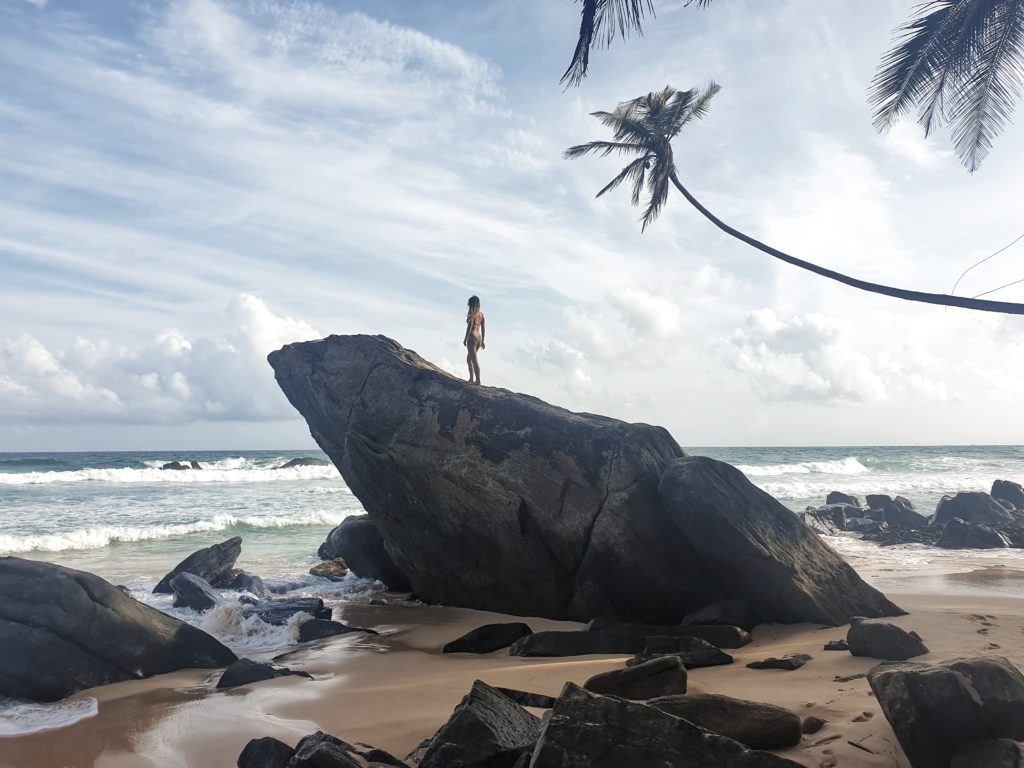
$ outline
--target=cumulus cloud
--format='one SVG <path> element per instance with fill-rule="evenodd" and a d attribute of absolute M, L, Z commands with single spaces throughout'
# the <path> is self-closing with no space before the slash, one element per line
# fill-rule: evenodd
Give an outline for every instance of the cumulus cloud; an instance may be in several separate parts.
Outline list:
<path fill-rule="evenodd" d="M 747 376 L 755 389 L 767 400 L 860 403 L 884 399 L 887 395 L 885 383 L 871 358 L 853 346 L 851 326 L 818 313 L 798 315 L 783 321 L 772 309 L 761 309 L 747 314 L 744 325 L 731 335 L 724 351 L 725 362 Z"/>
<path fill-rule="evenodd" d="M 227 307 L 228 332 L 219 338 L 189 338 L 178 329 L 168 328 L 155 333 L 150 342 L 133 349 L 78 337 L 65 349 L 52 350 L 28 333 L 0 341 L 0 413 L 6 420 L 30 422 L 102 423 L 106 422 L 159 423 L 233 419 L 272 420 L 292 416 L 292 411 L 277 388 L 264 355 L 285 343 L 320 337 L 318 332 L 306 322 L 274 314 L 261 298 L 245 294 L 234 297 Z"/>
<path fill-rule="evenodd" d="M 667 298 L 636 289 L 628 289 L 609 295 L 609 303 L 617 309 L 624 322 L 634 331 L 643 335 L 661 339 L 671 337 L 678 329 L 680 318 L 680 310 L 677 304 Z"/>
<path fill-rule="evenodd" d="M 588 369 L 588 361 L 584 352 L 560 339 L 554 339 L 545 343 L 531 342 L 515 351 L 514 356 L 518 364 L 528 369 L 547 375 L 552 375 L 563 389 L 572 397 L 584 402 L 598 393 L 600 389 L 595 383 Z"/>

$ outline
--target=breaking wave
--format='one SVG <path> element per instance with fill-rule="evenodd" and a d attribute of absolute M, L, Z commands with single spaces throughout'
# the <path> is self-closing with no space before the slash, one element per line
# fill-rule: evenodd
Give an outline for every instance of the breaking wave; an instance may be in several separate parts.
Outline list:
<path fill-rule="evenodd" d="M 309 480 L 339 479 L 339 474 L 333 466 L 301 466 L 284 469 L 256 465 L 244 459 L 239 459 L 236 466 L 230 466 L 231 460 L 212 463 L 201 470 L 161 470 L 158 465 L 164 462 L 146 462 L 155 465 L 142 468 L 87 468 L 63 471 L 0 472 L 0 485 L 33 485 L 63 483 L 109 483 L 132 484 L 185 483 L 250 483 Z"/>
<path fill-rule="evenodd" d="M 98 714 L 98 703 L 95 697 L 75 700 L 66 700 L 53 703 L 39 703 L 8 699 L 0 699 L 0 737 L 18 736 L 53 729 L 66 727 Z"/>
<path fill-rule="evenodd" d="M 841 475 L 855 475 L 867 473 L 872 471 L 853 456 L 835 460 L 802 462 L 787 464 L 763 465 L 737 465 L 738 469 L 749 476 L 767 477 L 794 474 L 812 474 L 810 473 Z"/>

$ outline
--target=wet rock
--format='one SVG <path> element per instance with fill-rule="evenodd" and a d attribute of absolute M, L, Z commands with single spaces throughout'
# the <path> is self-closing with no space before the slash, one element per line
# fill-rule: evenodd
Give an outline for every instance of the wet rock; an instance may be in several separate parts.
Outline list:
<path fill-rule="evenodd" d="M 851 654 L 860 657 L 868 657 L 893 661 L 900 661 L 928 653 L 928 649 L 917 635 L 887 622 L 875 619 L 867 619 L 855 617 L 848 632 L 847 641 Z"/>
<path fill-rule="evenodd" d="M 501 687 L 495 689 L 521 706 L 545 709 L 549 709 L 554 705 L 555 697 L 512 689 Z"/>
<path fill-rule="evenodd" d="M 338 582 L 343 581 L 349 571 L 345 562 L 342 558 L 334 558 L 336 559 L 318 564 L 310 569 L 309 573 L 314 576 L 327 579 L 331 581 Z"/>
<path fill-rule="evenodd" d="M 243 658 L 230 665 L 223 673 L 216 686 L 219 689 L 231 688 L 285 676 L 297 676 L 312 679 L 309 674 L 301 671 L 294 671 L 287 668 Z M 291 751 L 289 747 L 289 755 Z"/>
<path fill-rule="evenodd" d="M 636 700 L 642 700 L 687 693 L 687 672 L 678 656 L 662 656 L 639 664 L 594 675 L 586 681 L 583 687 L 587 690 L 595 693 Z"/>
<path fill-rule="evenodd" d="M 216 585 L 227 589 L 231 589 L 243 592 L 248 592 L 259 597 L 264 597 L 267 591 L 264 583 L 261 577 L 247 572 L 243 570 L 237 570 L 226 583 Z"/>
<path fill-rule="evenodd" d="M 294 458 L 275 469 L 287 469 L 296 467 L 315 466 L 329 466 L 330 462 L 326 460 L 317 458 Z"/>
<path fill-rule="evenodd" d="M 651 660 L 660 656 L 670 655 L 678 657 L 687 669 L 733 664 L 733 657 L 706 641 L 695 637 L 677 638 L 679 648 L 668 652 L 656 653 L 645 652 L 637 655 L 626 663 L 628 667 Z"/>
<path fill-rule="evenodd" d="M 858 497 L 838 491 L 831 491 L 827 496 L 825 501 L 826 505 L 841 504 L 859 508 L 861 505 Z"/>
<path fill-rule="evenodd" d="M 189 463 L 191 470 L 203 470 L 203 467 L 198 461 L 192 460 Z"/>
<path fill-rule="evenodd" d="M 419 764 L 419 768 L 484 768 L 488 766 L 510 766 L 523 754 L 531 751 L 540 733 L 541 721 L 504 695 L 480 681 L 476 681 L 470 692 L 456 708 L 449 720 L 433 737 Z"/>
<path fill-rule="evenodd" d="M 333 613 L 332 609 L 325 606 L 321 598 L 296 598 L 295 599 L 273 600 L 266 600 L 259 603 L 250 610 L 246 610 L 248 615 L 255 613 L 263 622 L 274 625 L 285 625 L 296 613 L 305 613 L 316 619 L 330 619 Z"/>
<path fill-rule="evenodd" d="M 954 755 L 968 743 L 982 738 L 1024 740 L 1024 675 L 1004 657 L 986 657 L 957 660 L 936 665 L 909 662 L 877 665 L 868 675 L 869 684 L 913 768 L 948 768 Z"/>
<path fill-rule="evenodd" d="M 681 622 L 682 626 L 699 625 L 731 625 L 750 631 L 757 624 L 756 619 L 747 602 L 743 600 L 732 599 L 719 601 L 685 616 Z"/>
<path fill-rule="evenodd" d="M 889 527 L 887 523 L 856 516 L 855 518 L 848 518 L 846 522 L 846 531 L 863 534 L 872 534 L 879 535 L 889 532 Z"/>
<path fill-rule="evenodd" d="M 585 621 L 597 616 L 676 624 L 688 613 L 726 597 L 746 599 L 763 620 L 804 621 L 899 612 L 796 520 L 790 511 L 757 490 L 734 468 L 733 480 L 720 483 L 692 467 L 714 467 L 711 459 L 689 459 L 665 430 L 587 414 L 573 414 L 530 397 L 461 382 L 386 337 L 334 336 L 320 341 L 291 344 L 268 356 L 279 384 L 373 520 L 395 565 L 423 600 L 508 613 Z M 727 551 L 746 552 L 744 569 L 727 568 L 723 558 Z M 755 539 L 770 543 L 756 552 L 742 545 Z M 347 552 L 339 552 L 358 575 L 361 569 Z"/>
<path fill-rule="evenodd" d="M 1009 540 L 1000 532 L 986 525 L 967 522 L 959 518 L 952 518 L 944 527 L 942 534 L 936 542 L 934 546 L 950 549 L 990 549 L 1007 548 L 1010 544 Z"/>
<path fill-rule="evenodd" d="M 716 694 L 689 694 L 652 699 L 648 704 L 655 708 L 686 720 L 709 731 L 733 739 L 750 748 L 769 750 L 785 749 L 800 744 L 802 732 L 800 718 L 790 710 L 770 704 L 749 701 Z"/>
<path fill-rule="evenodd" d="M 991 491 L 991 496 L 998 501 L 1004 502 L 1009 504 L 1019 511 L 1024 511 L 1024 487 L 1020 484 L 1015 482 L 997 479 L 993 483 Z"/>
<path fill-rule="evenodd" d="M 925 528 L 928 524 L 928 519 L 915 510 L 912 503 L 904 497 L 898 496 L 894 499 L 886 495 L 872 494 L 866 497 L 869 509 L 873 511 L 881 512 L 884 520 L 890 528 L 897 528 L 917 530 Z"/>
<path fill-rule="evenodd" d="M 146 677 L 185 668 L 213 668 L 226 666 L 236 660 L 235 654 L 207 633 L 169 616 L 123 594 L 120 590 L 97 576 L 47 563 L 3 556 L 0 560 L 0 683 L 0 696 L 53 702 L 85 688 Z"/>
<path fill-rule="evenodd" d="M 847 507 L 839 505 L 831 505 L 819 508 L 808 508 L 798 516 L 807 526 L 817 533 L 825 535 L 836 535 L 847 530 Z"/>
<path fill-rule="evenodd" d="M 294 750 L 285 743 L 270 737 L 265 737 L 251 740 L 242 751 L 237 761 L 237 768 L 286 768 Z"/>
<path fill-rule="evenodd" d="M 763 670 L 766 669 L 775 669 L 791 671 L 798 669 L 803 666 L 813 658 L 809 654 L 801 653 L 792 653 L 777 657 L 770 657 L 761 661 L 750 662 L 746 666 L 751 669 Z"/>
<path fill-rule="evenodd" d="M 182 572 L 171 579 L 170 585 L 175 597 L 173 603 L 173 607 L 186 607 L 201 613 L 211 609 L 224 602 L 224 598 L 203 579 L 190 573 Z"/>
<path fill-rule="evenodd" d="M 931 522 L 932 526 L 943 526 L 956 517 L 966 522 L 991 526 L 1014 523 L 1016 516 L 1012 506 L 1002 502 L 983 492 L 962 492 L 952 496 L 943 496 L 939 502 Z"/>
<path fill-rule="evenodd" d="M 702 457 L 676 459 L 663 474 L 658 490 L 665 506 L 689 540 L 699 547 L 699 555 L 709 574 L 729 595 L 746 599 L 762 620 L 785 623 L 810 622 L 838 625 L 859 614 L 855 607 L 864 605 L 873 616 L 902 614 L 901 610 L 861 580 L 857 573 L 788 509 L 752 484 L 739 470 L 727 464 Z"/>
<path fill-rule="evenodd" d="M 508 647 L 518 640 L 532 634 L 532 629 L 524 622 L 510 623 L 489 624 L 477 628 L 444 646 L 441 653 L 467 653 L 484 654 Z"/>
<path fill-rule="evenodd" d="M 170 580 L 180 573 L 190 573 L 203 579 L 213 586 L 220 577 L 228 575 L 232 570 L 241 550 L 242 541 L 241 537 L 233 537 L 228 540 L 194 552 L 163 577 L 153 590 L 154 593 L 171 593 Z"/>
<path fill-rule="evenodd" d="M 1024 764 L 1024 744 L 1010 739 L 981 739 L 977 741 L 967 742 L 958 747 L 952 758 L 949 768 L 1022 768 Z"/>
<path fill-rule="evenodd" d="M 329 535 L 318 551 L 318 555 L 321 559 L 328 560 L 342 558 L 350 569 L 359 577 L 381 581 L 392 591 L 408 591 L 412 589 L 408 579 L 397 566 L 386 548 L 380 532 L 368 514 L 347 516 Z"/>
<path fill-rule="evenodd" d="M 355 632 L 363 632 L 371 634 L 377 634 L 377 632 L 366 628 L 350 626 L 340 622 L 323 619 L 310 619 L 299 626 L 299 642 L 308 642 L 333 636 Z"/>
<path fill-rule="evenodd" d="M 588 624 L 588 631 L 610 631 L 622 634 L 630 634 L 648 637 L 664 637 L 669 636 L 681 638 L 692 637 L 699 638 L 719 648 L 739 648 L 751 642 L 752 638 L 748 632 L 740 627 L 722 624 L 700 625 L 696 624 L 682 625 L 664 625 L 630 624 L 604 619 L 595 619 Z"/>
<path fill-rule="evenodd" d="M 840 639 L 838 640 L 830 641 L 825 644 L 824 649 L 826 651 L 849 651 L 850 649 L 846 639 Z"/>
<path fill-rule="evenodd" d="M 191 467 L 178 461 L 171 461 L 163 464 L 160 468 L 162 470 L 172 470 L 176 471 L 187 470 L 191 469 Z"/>
<path fill-rule="evenodd" d="M 729 738 L 708 732 L 688 721 L 650 706 L 618 698 L 597 695 L 568 683 L 546 721 L 531 762 L 531 768 L 666 768 L 673 766 L 713 766 L 717 768 L 797 768 L 798 764 L 768 752 L 752 750 Z"/>

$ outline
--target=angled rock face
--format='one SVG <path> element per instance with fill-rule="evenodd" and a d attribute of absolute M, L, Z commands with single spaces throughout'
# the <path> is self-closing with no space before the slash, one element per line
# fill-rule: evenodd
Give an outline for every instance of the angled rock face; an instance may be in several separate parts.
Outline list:
<path fill-rule="evenodd" d="M 385 549 L 383 538 L 375 525 L 368 515 L 354 515 L 346 518 L 335 528 L 331 531 L 326 540 L 319 548 L 318 554 L 323 560 L 343 559 L 348 567 L 359 577 L 373 579 L 383 582 L 391 591 L 411 591 L 411 586 L 406 577 L 397 567 Z"/>
<path fill-rule="evenodd" d="M 1011 505 L 996 499 L 986 493 L 978 492 L 961 492 L 953 496 L 944 496 L 939 502 L 931 522 L 935 526 L 945 525 L 956 517 L 968 522 L 992 526 L 1015 523 L 1018 519 Z"/>
<path fill-rule="evenodd" d="M 153 589 L 153 593 L 172 593 L 171 580 L 180 573 L 190 573 L 203 579 L 215 587 L 223 580 L 231 580 L 237 576 L 233 572 L 234 564 L 241 553 L 242 537 L 233 537 L 225 541 L 194 552 L 172 569 Z"/>
<path fill-rule="evenodd" d="M 59 700 L 79 690 L 109 683 L 141 678 L 184 668 L 207 668 L 227 666 L 236 660 L 235 654 L 210 635 L 135 600 L 97 576 L 47 563 L 5 556 L 0 562 L 0 696 L 47 701 Z"/>
<path fill-rule="evenodd" d="M 850 615 L 882 615 L 899 611 L 859 580 L 829 548 L 805 543 L 811 536 L 791 513 L 766 496 L 746 512 L 729 513 L 733 523 L 716 541 L 727 548 L 737 528 L 767 509 L 771 519 L 754 525 L 774 529 L 779 540 L 800 527 L 807 535 L 797 539 L 796 555 L 782 547 L 770 554 L 780 557 L 770 575 L 788 584 L 763 585 L 754 595 L 727 569 L 717 567 L 721 552 L 708 552 L 704 531 L 685 522 L 701 515 L 693 504 L 665 503 L 658 486 L 666 469 L 686 454 L 664 429 L 562 410 L 534 398 L 498 389 L 470 385 L 447 374 L 390 339 L 378 336 L 333 336 L 320 341 L 291 344 L 268 356 L 279 384 L 369 514 L 397 568 L 423 600 L 516 614 L 586 621 L 598 615 L 675 625 L 688 613 L 723 599 L 747 599 L 761 607 L 764 620 L 844 622 Z M 750 489 L 729 489 L 716 500 L 732 510 L 753 499 Z M 813 597 L 776 612 L 792 593 L 810 589 Z M 807 553 L 821 561 L 815 567 L 799 560 Z M 834 596 L 837 603 L 824 609 L 820 602 Z M 765 604 L 761 595 L 768 590 L 776 596 Z M 784 511 L 790 522 L 777 522 Z"/>

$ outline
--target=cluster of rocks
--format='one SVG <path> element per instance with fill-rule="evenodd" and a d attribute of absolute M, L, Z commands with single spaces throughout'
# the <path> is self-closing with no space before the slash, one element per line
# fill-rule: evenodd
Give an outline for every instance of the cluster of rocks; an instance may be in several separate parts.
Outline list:
<path fill-rule="evenodd" d="M 165 470 L 202 470 L 203 468 L 201 464 L 198 461 L 192 460 L 186 463 L 175 461 L 165 463 L 158 469 Z"/>
<path fill-rule="evenodd" d="M 382 336 L 333 336 L 322 340 L 288 345 L 268 356 L 278 382 L 369 516 L 344 520 L 320 550 L 322 559 L 343 558 L 355 574 L 379 579 L 394 590 L 411 590 L 422 601 L 519 615 L 583 621 L 602 616 L 628 622 L 673 625 L 700 607 L 729 599 L 744 599 L 762 622 L 844 624 L 855 616 L 899 615 L 900 609 L 867 584 L 784 506 L 749 482 L 737 468 L 708 458 L 687 456 L 665 429 L 556 408 L 537 399 L 499 389 L 470 386 Z M 357 528 L 365 534 L 365 543 L 355 545 Z"/>
<path fill-rule="evenodd" d="M 852 532 L 883 545 L 921 543 L 952 549 L 1024 548 L 1024 488 L 1018 483 L 996 479 L 990 492 L 965 492 L 943 496 L 932 515 L 926 516 L 918 512 L 911 501 L 901 496 L 893 497 L 878 494 L 868 495 L 864 506 L 856 497 L 836 491 L 828 494 L 825 505 L 816 508 L 810 507 L 799 516 L 813 529 L 824 534 Z"/>

